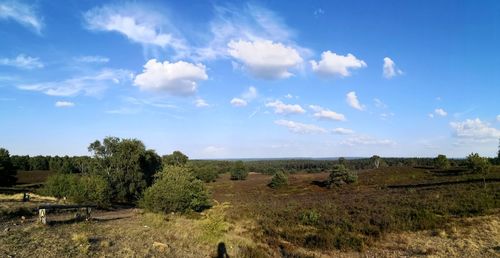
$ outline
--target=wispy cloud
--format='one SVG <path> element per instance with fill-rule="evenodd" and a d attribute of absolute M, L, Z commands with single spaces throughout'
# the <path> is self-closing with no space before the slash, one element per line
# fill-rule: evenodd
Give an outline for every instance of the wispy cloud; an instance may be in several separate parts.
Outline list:
<path fill-rule="evenodd" d="M 288 120 L 284 120 L 283 119 L 279 120 L 276 120 L 274 123 L 277 125 L 283 126 L 287 128 L 290 132 L 302 134 L 322 133 L 326 133 L 328 131 L 327 130 L 321 127 L 311 124 L 306 124 L 298 122 Z"/>
<path fill-rule="evenodd" d="M 76 77 L 61 81 L 46 82 L 29 84 L 23 84 L 16 86 L 20 89 L 25 90 L 42 92 L 47 95 L 56 96 L 74 96 L 82 94 L 90 96 L 96 96 L 100 94 L 113 84 L 118 84 L 124 81 L 130 80 L 132 76 L 131 72 L 126 70 L 104 69 L 97 73 L 89 75 Z"/>
<path fill-rule="evenodd" d="M 383 76 L 388 79 L 389 79 L 396 76 L 404 74 L 403 73 L 403 71 L 398 68 L 397 68 L 395 63 L 391 58 L 387 57 L 384 58 L 383 71 Z"/>
<path fill-rule="evenodd" d="M 310 105 L 309 108 L 316 112 L 312 115 L 316 118 L 326 120 L 341 121 L 345 121 L 346 119 L 344 115 L 325 108 L 315 105 Z"/>
<path fill-rule="evenodd" d="M 58 101 L 55 103 L 55 107 L 62 108 L 74 107 L 75 105 L 75 103 L 67 101 Z"/>
<path fill-rule="evenodd" d="M 355 92 L 353 91 L 351 92 L 349 92 L 346 96 L 346 102 L 347 102 L 349 106 L 358 110 L 363 111 L 365 108 L 359 101 L 357 96 Z"/>
<path fill-rule="evenodd" d="M 75 61 L 85 63 L 107 63 L 111 60 L 109 58 L 101 56 L 81 56 L 74 58 Z"/>
<path fill-rule="evenodd" d="M 40 58 L 31 57 L 24 54 L 20 54 L 15 58 L 1 58 L 0 61 L 0 65 L 2 65 L 11 66 L 23 69 L 28 69 L 43 68 L 44 64 L 38 59 Z"/>
<path fill-rule="evenodd" d="M 481 142 L 486 141 L 492 141 L 500 139 L 500 129 L 492 127 L 489 123 L 482 121 L 478 118 L 474 119 L 467 119 L 461 122 L 451 122 L 450 125 L 454 131 L 454 135 L 458 138 Z"/>
<path fill-rule="evenodd" d="M 40 35 L 42 29 L 44 26 L 43 19 L 37 15 L 36 11 L 34 6 L 25 4 L 19 1 L 5 1 L 0 4 L 0 19 L 7 20 L 11 19 L 19 23 L 24 26 L 29 28 L 33 30 Z"/>
<path fill-rule="evenodd" d="M 279 100 L 274 100 L 276 101 L 269 102 L 264 106 L 272 108 L 274 109 L 274 113 L 287 115 L 288 114 L 302 114 L 306 112 L 300 105 L 296 104 L 286 104 Z"/>

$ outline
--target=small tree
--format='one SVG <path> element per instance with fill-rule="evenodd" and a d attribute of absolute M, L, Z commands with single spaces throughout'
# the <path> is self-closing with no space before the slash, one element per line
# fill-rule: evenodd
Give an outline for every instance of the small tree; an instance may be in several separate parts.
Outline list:
<path fill-rule="evenodd" d="M 270 184 L 269 182 L 268 186 L 275 189 L 277 188 L 280 188 L 284 186 L 288 185 L 288 176 L 282 171 L 277 171 L 272 178 Z"/>
<path fill-rule="evenodd" d="M 0 185 L 11 185 L 15 183 L 16 181 L 15 174 L 16 176 L 16 170 L 12 163 L 8 150 L 4 149 L 5 148 L 0 148 Z"/>
<path fill-rule="evenodd" d="M 163 164 L 169 166 L 181 166 L 186 164 L 189 158 L 188 157 L 188 156 L 179 151 L 174 151 L 173 153 L 169 155 L 165 155 L 162 157 L 163 161 Z"/>
<path fill-rule="evenodd" d="M 380 156 L 376 155 L 373 155 L 370 159 L 371 163 L 372 163 L 374 168 L 379 168 L 381 160 Z"/>
<path fill-rule="evenodd" d="M 248 174 L 248 172 L 244 163 L 242 162 L 244 161 L 236 161 L 234 165 L 232 170 L 231 171 L 231 180 L 244 180 L 247 178 Z"/>
<path fill-rule="evenodd" d="M 340 186 L 340 185 L 353 183 L 357 181 L 357 175 L 356 175 L 350 171 L 343 165 L 337 165 L 333 170 L 330 175 L 328 180 L 328 184 L 329 188 L 333 187 L 334 186 Z"/>
<path fill-rule="evenodd" d="M 166 166 L 159 175 L 156 181 L 151 187 L 147 188 L 141 201 L 141 205 L 148 210 L 155 212 L 186 212 L 190 210 L 196 211 L 200 211 L 211 206 L 210 201 L 209 193 L 206 189 L 202 181 L 195 178 L 188 167 L 170 166 Z"/>
<path fill-rule="evenodd" d="M 435 166 L 440 169 L 446 169 L 450 167 L 450 163 L 446 156 L 439 154 L 434 160 Z"/>
<path fill-rule="evenodd" d="M 473 173 L 482 174 L 483 178 L 483 185 L 485 188 L 486 184 L 485 179 L 486 179 L 486 175 L 489 170 L 490 166 L 489 160 L 485 157 L 481 157 L 478 153 L 472 153 L 468 156 L 467 157 L 466 162 L 467 166 Z"/>
<path fill-rule="evenodd" d="M 340 157 L 338 160 L 339 165 L 342 165 L 347 166 L 347 163 L 345 158 L 344 157 Z"/>

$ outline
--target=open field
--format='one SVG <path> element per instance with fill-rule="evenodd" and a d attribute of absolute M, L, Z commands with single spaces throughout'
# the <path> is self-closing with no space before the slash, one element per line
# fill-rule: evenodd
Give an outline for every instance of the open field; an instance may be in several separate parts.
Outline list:
<path fill-rule="evenodd" d="M 0 256 L 77 257 L 93 256 L 114 257 L 208 257 L 217 255 L 217 244 L 224 242 L 230 257 L 317 257 L 340 256 L 348 257 L 369 256 L 393 257 L 419 255 L 431 255 L 445 257 L 494 257 L 500 255 L 500 181 L 500 169 L 496 168 L 490 173 L 485 188 L 478 175 L 460 174 L 448 174 L 437 171 L 400 167 L 390 167 L 373 170 L 359 171 L 359 183 L 335 189 L 328 189 L 322 186 L 322 181 L 328 177 L 328 173 L 306 174 L 293 174 L 289 176 L 289 186 L 276 191 L 266 186 L 272 176 L 252 172 L 245 181 L 231 181 L 226 173 L 215 182 L 208 185 L 217 204 L 213 208 L 202 213 L 160 215 L 144 212 L 140 209 L 120 208 L 96 211 L 93 221 L 83 222 L 73 222 L 71 212 L 49 215 L 50 226 L 40 226 L 28 210 L 36 208 L 36 202 L 25 203 L 3 199 L 1 209 L 22 209 L 23 212 L 6 213 L 0 223 Z"/>

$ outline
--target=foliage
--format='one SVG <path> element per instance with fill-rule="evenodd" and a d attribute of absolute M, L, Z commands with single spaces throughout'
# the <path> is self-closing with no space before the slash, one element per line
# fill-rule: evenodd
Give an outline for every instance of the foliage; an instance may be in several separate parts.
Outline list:
<path fill-rule="evenodd" d="M 0 185 L 10 185 L 14 184 L 16 180 L 15 175 L 16 174 L 16 170 L 13 164 L 12 163 L 9 153 L 9 151 L 3 148 L 0 148 Z"/>
<path fill-rule="evenodd" d="M 328 182 L 328 187 L 339 186 L 344 184 L 348 184 L 353 183 L 357 181 L 357 176 L 346 168 L 344 165 L 339 165 L 335 166 L 329 177 Z"/>
<path fill-rule="evenodd" d="M 214 166 L 207 164 L 208 165 L 198 166 L 192 166 L 192 170 L 195 177 L 200 180 L 207 183 L 216 181 L 218 177 L 218 172 L 216 168 Z"/>
<path fill-rule="evenodd" d="M 483 174 L 487 172 L 490 166 L 488 159 L 480 156 L 479 155 L 478 153 L 471 153 L 471 154 L 467 156 L 466 160 L 467 166 L 472 172 L 480 174 Z"/>
<path fill-rule="evenodd" d="M 247 178 L 248 174 L 247 168 L 243 162 L 244 161 L 238 161 L 236 162 L 235 162 L 233 167 L 231 171 L 231 180 L 244 180 Z"/>
<path fill-rule="evenodd" d="M 373 155 L 370 159 L 370 160 L 372 163 L 374 168 L 379 168 L 381 160 L 380 156 L 376 155 Z"/>
<path fill-rule="evenodd" d="M 300 213 L 299 215 L 299 219 L 302 224 L 307 225 L 317 225 L 321 216 L 319 212 L 313 209 L 311 210 L 305 211 Z"/>
<path fill-rule="evenodd" d="M 91 173 L 101 175 L 108 181 L 112 188 L 111 195 L 115 201 L 124 202 L 129 202 L 137 200 L 142 194 L 143 190 L 147 187 L 148 183 L 153 181 L 153 176 L 158 168 L 160 167 L 159 158 L 154 151 L 146 149 L 143 143 L 136 139 L 122 139 L 115 137 L 106 137 L 102 143 L 97 140 L 88 147 L 89 151 L 93 152 L 95 162 Z"/>
<path fill-rule="evenodd" d="M 269 187 L 274 188 L 279 188 L 288 185 L 288 177 L 283 171 L 279 171 L 275 173 L 275 174 L 268 185 Z"/>
<path fill-rule="evenodd" d="M 450 163 L 446 156 L 441 154 L 437 156 L 434 161 L 435 161 L 435 166 L 440 169 L 446 169 L 450 167 Z"/>
<path fill-rule="evenodd" d="M 90 175 L 80 176 L 73 174 L 65 174 L 60 173 L 52 175 L 48 178 L 46 183 L 41 190 L 42 194 L 61 198 L 65 197 L 76 203 L 96 204 L 101 207 L 108 207 L 111 201 L 110 196 L 111 189 L 108 183 L 102 176 L 96 175 Z"/>
<path fill-rule="evenodd" d="M 186 212 L 190 210 L 200 211 L 208 207 L 210 207 L 209 194 L 204 185 L 203 182 L 195 178 L 191 171 L 186 167 L 170 166 L 166 166 L 160 174 L 154 184 L 145 191 L 141 201 L 141 205 L 148 210 L 155 212 Z"/>
<path fill-rule="evenodd" d="M 169 155 L 165 155 L 162 157 L 163 163 L 164 165 L 169 166 L 181 166 L 186 164 L 188 160 L 188 156 L 179 151 L 174 151 L 173 153 Z"/>

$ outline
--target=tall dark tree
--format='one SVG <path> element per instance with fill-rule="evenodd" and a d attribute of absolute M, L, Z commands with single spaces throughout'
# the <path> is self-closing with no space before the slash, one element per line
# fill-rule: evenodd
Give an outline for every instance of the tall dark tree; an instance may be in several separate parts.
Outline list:
<path fill-rule="evenodd" d="M 115 201 L 124 202 L 136 201 L 141 196 L 142 192 L 152 180 L 153 175 L 156 171 L 154 169 L 158 168 L 158 156 L 151 150 L 147 151 L 143 143 L 136 139 L 122 139 L 115 137 L 107 137 L 101 142 L 97 140 L 89 145 L 89 151 L 94 154 L 95 162 L 93 173 L 99 174 L 106 178 L 112 188 L 112 196 Z"/>
<path fill-rule="evenodd" d="M 450 167 L 450 163 L 446 156 L 441 154 L 435 158 L 435 166 L 440 169 L 446 169 Z"/>
<path fill-rule="evenodd" d="M 15 183 L 16 179 L 15 174 L 16 176 L 16 170 L 11 161 L 9 151 L 3 148 L 0 148 L 0 185 L 11 185 Z"/>

